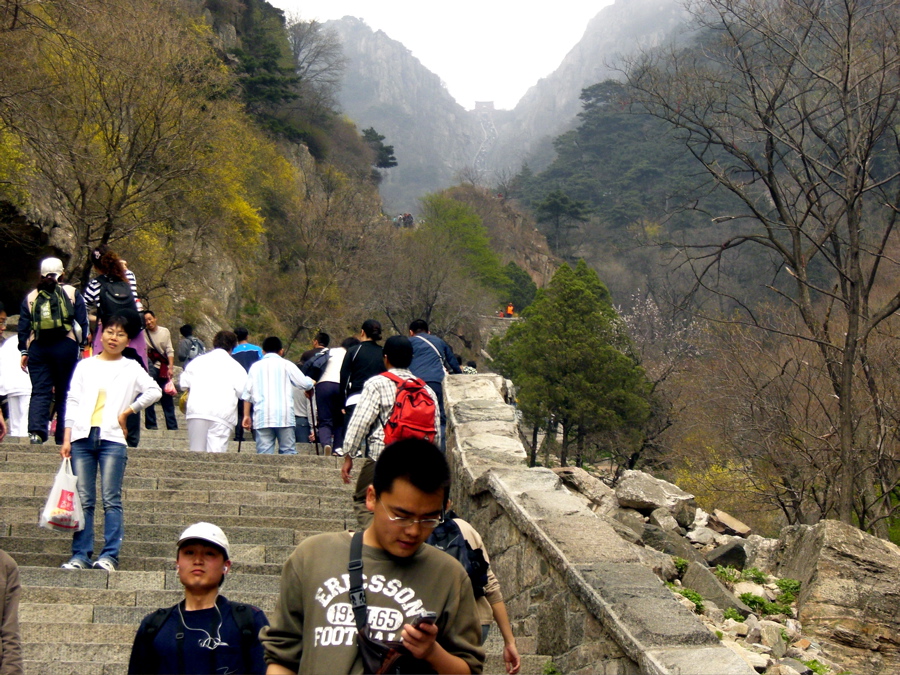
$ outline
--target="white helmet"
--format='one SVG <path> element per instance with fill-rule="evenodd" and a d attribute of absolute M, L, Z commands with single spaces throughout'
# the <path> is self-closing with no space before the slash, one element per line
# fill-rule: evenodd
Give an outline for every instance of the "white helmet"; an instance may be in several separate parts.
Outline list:
<path fill-rule="evenodd" d="M 205 522 L 199 522 L 189 526 L 181 535 L 177 543 L 177 547 L 180 548 L 182 543 L 189 540 L 200 540 L 208 542 L 224 550 L 226 560 L 230 560 L 229 542 L 223 530 L 217 526 L 213 524 Z"/>

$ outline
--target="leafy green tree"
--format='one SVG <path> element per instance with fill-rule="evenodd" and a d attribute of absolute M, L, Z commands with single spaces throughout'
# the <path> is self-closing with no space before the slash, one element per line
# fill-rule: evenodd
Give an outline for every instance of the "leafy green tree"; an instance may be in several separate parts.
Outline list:
<path fill-rule="evenodd" d="M 378 168 L 390 168 L 398 165 L 394 152 L 394 146 L 384 144 L 385 136 L 381 135 L 372 127 L 362 131 L 364 141 L 366 142 L 375 154 L 374 166 Z"/>
<path fill-rule="evenodd" d="M 432 194 L 422 199 L 422 215 L 425 223 L 421 230 L 422 236 L 433 237 L 438 241 L 444 242 L 444 256 L 460 259 L 464 265 L 483 287 L 499 293 L 506 292 L 509 282 L 499 258 L 490 246 L 490 239 L 481 219 L 471 207 L 461 202 L 442 195 Z"/>
<path fill-rule="evenodd" d="M 548 194 L 546 198 L 535 206 L 536 216 L 538 222 L 546 225 L 548 230 L 547 235 L 555 252 L 560 253 L 567 244 L 567 231 L 576 227 L 578 223 L 587 222 L 589 215 L 589 208 L 585 202 L 572 199 L 559 188 Z"/>
<path fill-rule="evenodd" d="M 523 313 L 523 320 L 514 324 L 502 338 L 495 339 L 491 347 L 498 371 L 511 378 L 517 386 L 519 405 L 528 420 L 543 420 L 544 429 L 558 428 L 562 436 L 560 463 L 566 466 L 572 442 L 576 444 L 577 464 L 583 463 L 586 441 L 590 435 L 612 434 L 620 441 L 640 448 L 644 428 L 650 416 L 650 388 L 643 370 L 625 348 L 628 342 L 607 290 L 595 273 L 582 260 L 573 268 L 565 264 L 557 271 L 547 288 L 539 290 L 535 302 Z"/>
<path fill-rule="evenodd" d="M 509 281 L 507 301 L 512 303 L 516 311 L 520 313 L 533 302 L 537 292 L 537 288 L 534 282 L 525 270 L 515 263 L 511 261 L 504 269 Z"/>

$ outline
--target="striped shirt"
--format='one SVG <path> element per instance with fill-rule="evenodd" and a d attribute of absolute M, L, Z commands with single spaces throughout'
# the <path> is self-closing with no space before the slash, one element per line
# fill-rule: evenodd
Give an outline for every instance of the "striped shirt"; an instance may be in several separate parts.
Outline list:
<path fill-rule="evenodd" d="M 87 308 L 99 308 L 99 299 L 101 288 L 101 282 L 96 277 L 88 283 L 83 294 L 84 301 Z M 125 270 L 126 279 L 130 285 L 139 311 L 142 307 L 137 292 L 136 279 L 134 275 L 130 270 Z"/>
<path fill-rule="evenodd" d="M 253 427 L 257 429 L 267 428 L 294 427 L 295 417 L 293 407 L 293 389 L 297 387 L 308 391 L 314 386 L 314 382 L 300 371 L 298 367 L 276 353 L 266 353 L 263 358 L 252 365 L 248 373 L 248 380 L 241 398 L 253 403 Z"/>

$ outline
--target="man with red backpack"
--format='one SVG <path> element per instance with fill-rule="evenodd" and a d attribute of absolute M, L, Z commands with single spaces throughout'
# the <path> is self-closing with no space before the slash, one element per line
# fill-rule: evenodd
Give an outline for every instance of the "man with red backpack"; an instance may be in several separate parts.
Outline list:
<path fill-rule="evenodd" d="M 371 524 L 372 514 L 365 506 L 366 489 L 372 482 L 375 462 L 386 445 L 407 438 L 419 438 L 440 445 L 440 411 L 435 394 L 421 379 L 415 377 L 408 369 L 413 357 L 413 349 L 408 337 L 392 336 L 384 343 L 383 356 L 386 372 L 372 377 L 366 383 L 348 425 L 343 447 L 346 456 L 342 471 L 343 482 L 349 483 L 354 457 L 365 457 L 357 479 L 353 503 L 358 522 L 364 528 Z"/>

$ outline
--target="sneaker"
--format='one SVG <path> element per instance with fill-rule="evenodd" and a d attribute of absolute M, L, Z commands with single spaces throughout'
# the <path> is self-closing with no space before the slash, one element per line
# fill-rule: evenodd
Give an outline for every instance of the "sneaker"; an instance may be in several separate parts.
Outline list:
<path fill-rule="evenodd" d="M 342 457 L 344 454 L 342 448 L 336 448 L 331 452 L 332 456 Z"/>
<path fill-rule="evenodd" d="M 324 451 L 324 455 L 329 457 L 332 453 L 332 447 L 333 446 L 325 444 L 323 449 Z"/>
<path fill-rule="evenodd" d="M 112 559 L 108 558 L 100 558 L 92 565 L 93 569 L 98 569 L 106 571 L 108 573 L 115 572 L 117 569 L 117 565 Z"/>
<path fill-rule="evenodd" d="M 29 434 L 30 444 L 43 444 L 44 440 L 36 433 L 31 433 Z"/>
<path fill-rule="evenodd" d="M 81 570 L 90 569 L 90 563 L 84 561 L 84 560 L 76 558 L 72 558 L 67 562 L 62 564 L 61 567 L 62 569 L 75 570 Z"/>

